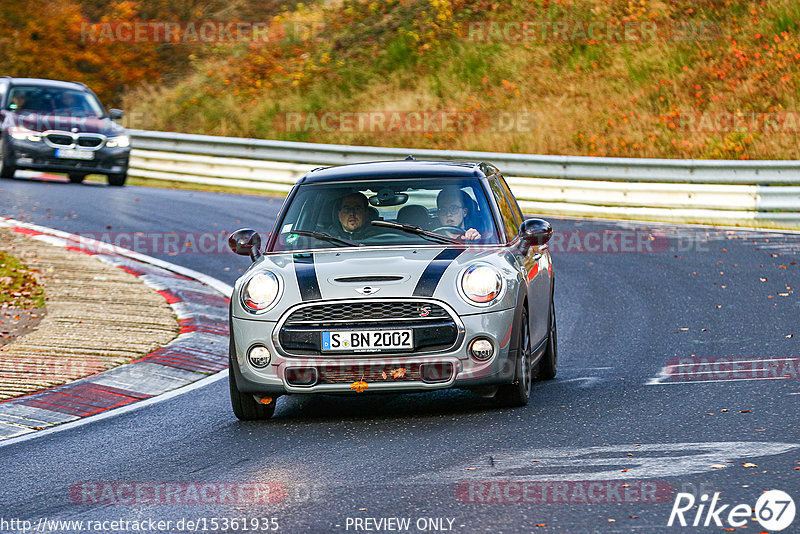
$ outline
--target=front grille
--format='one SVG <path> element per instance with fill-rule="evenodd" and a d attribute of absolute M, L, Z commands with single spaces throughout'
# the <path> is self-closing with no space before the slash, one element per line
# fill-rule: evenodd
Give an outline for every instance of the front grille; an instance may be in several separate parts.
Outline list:
<path fill-rule="evenodd" d="M 459 339 L 459 328 L 454 317 L 442 306 L 431 302 L 409 301 L 380 301 L 368 300 L 309 305 L 295 310 L 281 324 L 278 334 L 278 344 L 289 354 L 299 356 L 312 356 L 341 357 L 351 355 L 379 355 L 392 353 L 370 352 L 322 351 L 322 332 L 388 329 L 397 330 L 406 329 L 413 330 L 414 350 L 393 352 L 418 353 L 452 349 Z"/>
<path fill-rule="evenodd" d="M 318 368 L 319 376 L 319 383 L 335 384 L 340 383 L 350 383 L 361 380 L 369 383 L 390 382 L 398 382 L 421 381 L 419 362 L 405 365 L 375 365 L 327 366 Z M 395 372 L 394 379 L 391 373 Z M 402 373 L 398 372 L 402 368 Z"/>
<path fill-rule="evenodd" d="M 436 304 L 415 302 L 352 302 L 346 303 L 321 305 L 302 308 L 292 313 L 286 322 L 286 326 L 315 324 L 350 323 L 362 321 L 407 321 L 451 318 L 444 308 Z"/>
<path fill-rule="evenodd" d="M 72 146 L 74 141 L 72 136 L 61 134 L 48 134 L 46 137 L 49 142 L 54 145 L 67 146 Z"/>
<path fill-rule="evenodd" d="M 97 137 L 83 136 L 79 136 L 77 142 L 78 146 L 85 147 L 98 147 L 102 143 L 102 139 Z"/>

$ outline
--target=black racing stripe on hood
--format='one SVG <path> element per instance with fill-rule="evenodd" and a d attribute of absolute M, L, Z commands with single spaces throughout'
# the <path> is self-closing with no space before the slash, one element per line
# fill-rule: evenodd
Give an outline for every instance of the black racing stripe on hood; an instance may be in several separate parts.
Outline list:
<path fill-rule="evenodd" d="M 448 266 L 465 250 L 463 249 L 446 249 L 441 252 L 430 262 L 421 276 L 415 288 L 413 295 L 420 297 L 431 297 Z"/>
<path fill-rule="evenodd" d="M 321 294 L 315 268 L 313 254 L 308 253 L 306 254 L 294 254 L 293 257 L 296 277 L 301 295 L 302 301 L 316 300 L 321 299 Z"/>

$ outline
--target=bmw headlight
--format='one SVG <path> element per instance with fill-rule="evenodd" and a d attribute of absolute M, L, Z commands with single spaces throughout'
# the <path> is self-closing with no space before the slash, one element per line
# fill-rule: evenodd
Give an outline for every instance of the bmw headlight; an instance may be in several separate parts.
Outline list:
<path fill-rule="evenodd" d="M 264 310 L 268 308 L 275 302 L 279 295 L 280 285 L 278 277 L 273 273 L 269 271 L 264 271 L 256 274 L 246 283 L 242 290 L 241 295 L 242 304 L 249 310 L 255 312 Z"/>
<path fill-rule="evenodd" d="M 502 288 L 502 279 L 498 270 L 491 266 L 487 265 L 472 265 L 463 272 L 460 283 L 463 294 L 468 300 L 468 302 L 476 304 L 488 304 L 500 295 Z"/>
<path fill-rule="evenodd" d="M 130 144 L 130 138 L 126 134 L 121 136 L 113 137 L 107 139 L 106 146 L 110 148 L 118 147 L 122 148 L 123 147 L 128 147 Z"/>
<path fill-rule="evenodd" d="M 18 140 L 26 140 L 34 142 L 39 142 L 42 138 L 41 132 L 37 132 L 24 127 L 19 126 L 11 127 L 9 132 L 12 138 Z"/>

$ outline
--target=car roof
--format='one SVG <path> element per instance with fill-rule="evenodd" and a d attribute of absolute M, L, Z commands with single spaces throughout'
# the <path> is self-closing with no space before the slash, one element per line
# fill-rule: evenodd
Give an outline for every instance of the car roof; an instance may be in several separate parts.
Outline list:
<path fill-rule="evenodd" d="M 79 82 L 71 82 L 47 79 L 31 78 L 4 78 L 10 82 L 11 86 L 19 85 L 24 86 L 38 86 L 56 88 L 77 89 L 86 90 L 87 86 Z"/>
<path fill-rule="evenodd" d="M 375 180 L 407 178 L 463 179 L 468 178 L 479 178 L 487 176 L 485 170 L 487 165 L 477 162 L 431 161 L 403 160 L 399 161 L 385 161 L 350 164 L 315 169 L 305 174 L 297 183 L 302 184 L 350 181 L 360 181 L 366 179 Z"/>

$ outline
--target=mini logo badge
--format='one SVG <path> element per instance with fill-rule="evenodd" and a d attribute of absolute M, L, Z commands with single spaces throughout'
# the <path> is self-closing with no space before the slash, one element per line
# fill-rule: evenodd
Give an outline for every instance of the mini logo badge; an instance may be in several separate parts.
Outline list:
<path fill-rule="evenodd" d="M 419 309 L 419 316 L 422 317 L 427 317 L 431 312 L 431 307 L 429 306 L 421 306 Z"/>
<path fill-rule="evenodd" d="M 381 288 L 373 288 L 369 286 L 365 286 L 365 287 L 357 289 L 355 290 L 364 295 L 370 295 L 376 293 Z"/>

